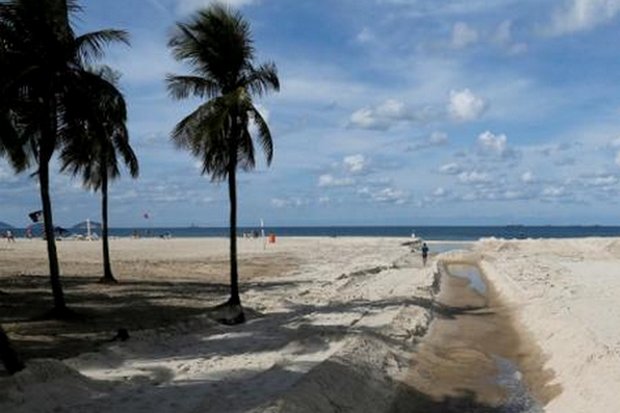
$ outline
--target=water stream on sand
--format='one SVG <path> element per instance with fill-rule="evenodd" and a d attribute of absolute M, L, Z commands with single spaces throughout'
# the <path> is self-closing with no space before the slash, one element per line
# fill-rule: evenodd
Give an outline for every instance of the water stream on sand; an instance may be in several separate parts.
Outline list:
<path fill-rule="evenodd" d="M 434 318 L 429 330 L 416 349 L 403 396 L 393 406 L 393 412 L 456 413 L 543 413 L 543 406 L 560 390 L 555 386 L 548 385 L 554 374 L 543 369 L 544 359 L 540 351 L 530 339 L 516 326 L 510 310 L 502 302 L 476 266 L 468 264 L 440 264 L 441 286 L 433 309 Z"/>

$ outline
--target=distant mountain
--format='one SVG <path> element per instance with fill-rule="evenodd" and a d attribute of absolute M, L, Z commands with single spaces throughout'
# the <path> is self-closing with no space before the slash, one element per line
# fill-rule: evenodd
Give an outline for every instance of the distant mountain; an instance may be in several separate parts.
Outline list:
<path fill-rule="evenodd" d="M 11 225 L 4 222 L 0 221 L 0 229 L 13 229 L 15 228 Z"/>

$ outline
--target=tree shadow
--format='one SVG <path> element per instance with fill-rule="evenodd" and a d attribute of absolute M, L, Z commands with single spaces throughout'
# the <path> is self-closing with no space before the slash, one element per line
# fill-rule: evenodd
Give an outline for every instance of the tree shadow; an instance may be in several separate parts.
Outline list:
<path fill-rule="evenodd" d="M 0 278 L 0 322 L 6 326 L 16 347 L 24 359 L 47 357 L 60 358 L 71 357 L 83 352 L 93 351 L 113 338 L 119 328 L 125 328 L 131 333 L 140 330 L 158 329 L 206 314 L 209 308 L 225 299 L 229 291 L 228 284 L 179 280 L 174 282 L 160 281 L 125 281 L 115 285 L 103 285 L 98 282 L 99 276 L 62 276 L 67 302 L 78 315 L 70 320 L 54 320 L 43 317 L 52 305 L 47 276 L 24 275 Z M 252 281 L 241 284 L 243 289 L 257 289 L 261 291 L 277 290 L 298 284 L 293 282 L 269 281 Z"/>

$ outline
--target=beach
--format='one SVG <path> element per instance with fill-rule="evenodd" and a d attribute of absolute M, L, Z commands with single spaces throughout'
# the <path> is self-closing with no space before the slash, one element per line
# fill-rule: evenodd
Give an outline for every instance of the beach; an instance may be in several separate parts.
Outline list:
<path fill-rule="evenodd" d="M 228 292 L 228 241 L 223 238 L 135 239 L 121 238 L 111 240 L 113 266 L 119 285 L 101 285 L 96 282 L 101 275 L 100 242 L 62 241 L 57 244 L 68 302 L 83 318 L 63 323 L 36 319 L 50 304 L 44 243 L 35 239 L 0 245 L 0 277 L 1 321 L 18 351 L 24 355 L 28 369 L 12 377 L 0 376 L 0 410 L 10 412 L 86 411 L 215 412 L 256 412 L 407 411 L 407 406 L 423 406 L 429 411 L 448 411 L 459 403 L 491 403 L 502 395 L 496 391 L 465 396 L 456 376 L 446 368 L 471 357 L 462 347 L 475 346 L 477 338 L 457 336 L 464 322 L 474 330 L 484 330 L 488 314 L 500 314 L 494 322 L 510 348 L 505 357 L 514 357 L 515 369 L 548 412 L 619 411 L 620 306 L 620 240 L 611 238 L 509 241 L 489 239 L 478 242 L 469 249 L 438 254 L 441 245 L 431 243 L 431 258 L 424 268 L 418 252 L 412 252 L 407 238 L 355 237 L 280 237 L 275 244 L 265 244 L 259 239 L 239 239 L 241 298 L 249 320 L 241 326 L 224 326 L 213 321 L 208 309 L 226 300 Z M 467 263 L 478 267 L 488 288 L 483 300 L 467 289 L 469 285 L 445 273 L 447 263 Z M 130 340 L 111 341 L 119 327 L 129 330 Z M 464 356 L 460 359 L 436 357 L 444 347 Z M 503 350 L 483 345 L 480 361 Z M 466 378 L 473 393 L 480 389 L 479 382 Z M 491 364 L 484 374 L 497 375 Z M 455 243 L 450 248 L 465 248 L 471 245 Z"/>

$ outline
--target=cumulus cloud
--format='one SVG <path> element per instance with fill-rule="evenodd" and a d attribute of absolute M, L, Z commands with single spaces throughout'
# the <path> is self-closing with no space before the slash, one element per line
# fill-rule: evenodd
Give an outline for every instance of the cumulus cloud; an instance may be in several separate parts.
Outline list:
<path fill-rule="evenodd" d="M 240 8 L 240 7 L 253 4 L 258 3 L 259 0 L 177 0 L 177 9 L 178 13 L 183 14 L 188 13 L 200 8 L 205 7 L 213 3 L 218 2 L 229 6 L 235 8 Z"/>
<path fill-rule="evenodd" d="M 343 165 L 345 169 L 348 173 L 355 174 L 359 174 L 366 171 L 368 167 L 369 161 L 364 155 L 360 154 L 353 155 L 347 156 L 343 159 Z"/>
<path fill-rule="evenodd" d="M 453 119 L 459 121 L 472 121 L 480 118 L 486 110 L 488 106 L 486 101 L 482 98 L 474 94 L 471 90 L 466 88 L 462 90 L 451 90 L 448 106 L 448 111 Z"/>
<path fill-rule="evenodd" d="M 486 131 L 478 136 L 477 143 L 480 154 L 494 156 L 505 159 L 508 158 L 512 158 L 516 156 L 516 152 L 508 146 L 508 140 L 506 134 L 499 134 L 497 135 L 489 131 Z"/>
<path fill-rule="evenodd" d="M 338 187 L 351 186 L 356 182 L 351 178 L 337 178 L 330 174 L 324 174 L 319 177 L 318 186 L 321 187 Z"/>
<path fill-rule="evenodd" d="M 394 99 L 389 99 L 384 102 L 374 107 L 364 107 L 354 112 L 350 117 L 348 126 L 364 129 L 386 130 L 402 122 L 411 122 L 413 121 L 426 122 L 434 116 L 433 111 L 429 108 L 424 108 L 420 110 L 414 110 L 406 106 L 404 102 Z"/>
<path fill-rule="evenodd" d="M 458 22 L 454 24 L 452 32 L 452 45 L 454 48 L 461 49 L 466 47 L 477 42 L 479 38 L 478 32 L 473 28 L 463 22 Z"/>
<path fill-rule="evenodd" d="M 561 35 L 576 32 L 589 30 L 599 25 L 604 24 L 612 20 L 620 11 L 620 0 L 565 0 L 563 6 L 555 10 L 548 26 L 544 31 L 549 35 Z"/>

